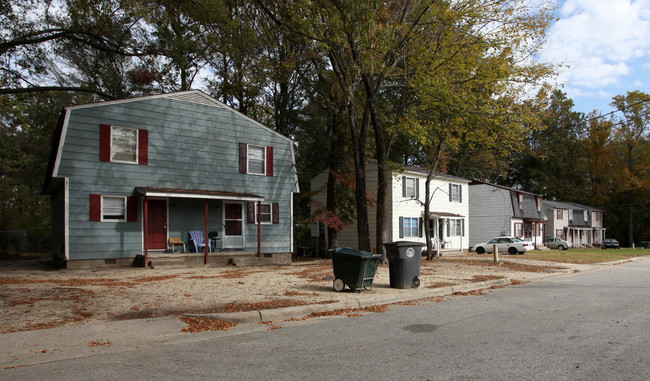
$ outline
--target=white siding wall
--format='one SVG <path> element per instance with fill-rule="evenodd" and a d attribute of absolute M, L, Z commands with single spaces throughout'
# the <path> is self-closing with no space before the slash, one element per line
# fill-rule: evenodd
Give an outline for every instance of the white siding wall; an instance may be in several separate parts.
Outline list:
<path fill-rule="evenodd" d="M 387 212 L 388 242 L 403 240 L 413 241 L 425 243 L 425 233 L 422 229 L 422 237 L 399 237 L 399 217 L 409 217 L 418 219 L 423 218 L 426 176 L 420 173 L 410 172 L 404 174 L 394 173 L 389 180 L 391 181 L 387 195 L 389 206 Z M 464 220 L 465 234 L 461 237 L 446 237 L 446 224 L 444 230 L 445 239 L 451 241 L 448 247 L 467 250 L 469 243 L 469 193 L 468 182 L 442 178 L 437 178 L 432 181 L 431 189 L 434 194 L 431 205 L 432 212 L 444 212 L 460 215 Z M 327 171 L 323 171 L 312 179 L 311 188 L 313 192 L 319 191 L 313 195 L 311 209 L 312 213 L 326 205 L 326 193 Z M 358 247 L 357 230 L 356 223 L 352 223 L 338 234 L 339 246 Z M 419 200 L 402 197 L 402 176 L 419 178 Z M 371 203 L 368 210 L 371 250 L 381 252 L 382 248 L 376 248 L 376 206 Z M 376 196 L 377 182 L 377 166 L 368 166 L 367 171 L 367 188 L 372 196 Z M 461 185 L 462 202 L 449 202 L 449 182 Z M 318 235 L 318 224 L 313 224 L 311 230 L 312 237 Z"/>
<path fill-rule="evenodd" d="M 562 218 L 560 219 L 557 218 L 557 209 L 554 209 L 554 225 L 555 231 L 551 232 L 553 237 L 558 237 L 557 233 L 556 233 L 558 229 L 561 229 L 564 233 L 566 235 L 566 228 L 568 228 L 569 224 L 569 218 L 568 214 L 569 214 L 567 209 L 562 209 Z M 571 239 L 571 237 L 565 236 L 566 241 Z"/>
<path fill-rule="evenodd" d="M 449 217 L 453 219 L 463 218 L 464 222 L 464 236 L 447 237 L 447 229 L 446 222 L 448 217 L 440 218 L 440 223 L 444 223 L 442 239 L 448 242 L 446 248 L 467 249 L 469 244 L 469 191 L 467 182 L 437 177 L 432 180 L 430 190 L 432 194 L 430 209 L 432 213 L 441 212 L 458 215 L 462 217 Z M 427 177 L 421 173 L 407 172 L 403 174 L 394 174 L 391 189 L 393 195 L 392 214 L 392 241 L 406 240 L 426 243 L 426 233 L 422 229 L 422 237 L 399 237 L 399 217 L 408 217 L 422 219 L 424 224 L 424 204 L 426 197 L 425 182 Z M 404 176 L 419 179 L 419 200 L 402 197 L 402 184 Z M 461 186 L 461 202 L 449 202 L 449 183 Z"/>

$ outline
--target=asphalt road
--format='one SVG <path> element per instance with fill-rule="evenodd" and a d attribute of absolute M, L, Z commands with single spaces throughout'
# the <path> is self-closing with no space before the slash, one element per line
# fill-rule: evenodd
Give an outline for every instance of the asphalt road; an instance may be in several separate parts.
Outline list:
<path fill-rule="evenodd" d="M 118 379 L 151 379 L 162 380 L 193 379 L 330 380 L 334 379 L 481 380 L 650 380 L 650 259 L 634 262 L 589 272 L 550 277 L 527 285 L 507 287 L 476 296 L 458 296 L 444 302 L 429 302 L 414 306 L 394 306 L 386 313 L 367 313 L 360 317 L 338 317 L 277 324 L 281 329 L 269 330 L 263 325 L 228 333 L 208 332 L 197 334 L 195 341 L 164 346 L 0 370 L 1 380 Z"/>

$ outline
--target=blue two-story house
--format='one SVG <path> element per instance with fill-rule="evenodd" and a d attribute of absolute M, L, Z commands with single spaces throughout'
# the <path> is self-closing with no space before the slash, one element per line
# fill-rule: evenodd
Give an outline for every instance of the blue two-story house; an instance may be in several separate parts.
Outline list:
<path fill-rule="evenodd" d="M 107 265 L 153 265 L 158 260 L 172 256 L 189 264 L 226 263 L 245 256 L 274 263 L 291 262 L 293 236 L 292 198 L 298 187 L 292 141 L 197 90 L 67 107 L 62 111 L 52 142 L 52 149 L 44 189 L 51 197 L 53 254 L 70 268 L 93 267 Z"/>

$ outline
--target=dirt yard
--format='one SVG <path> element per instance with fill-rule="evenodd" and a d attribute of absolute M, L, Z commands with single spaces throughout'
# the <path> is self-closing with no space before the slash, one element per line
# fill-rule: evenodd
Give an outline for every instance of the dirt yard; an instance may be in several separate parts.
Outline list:
<path fill-rule="evenodd" d="M 332 288 L 333 276 L 331 260 L 317 260 L 282 266 L 260 267 L 235 267 L 231 266 L 188 268 L 126 268 L 106 270 L 48 270 L 42 265 L 8 262 L 0 263 L 0 333 L 41 329 L 92 321 L 107 321 L 198 313 L 232 312 L 319 303 L 324 304 L 352 298 L 401 292 L 410 292 L 417 298 L 417 290 L 400 290 L 389 287 L 389 271 L 387 266 L 380 266 L 374 279 L 372 290 L 359 293 L 350 291 L 336 292 Z M 554 272 L 553 268 L 512 264 L 443 259 L 434 261 L 422 261 L 420 289 L 442 287 L 505 277 L 524 282 L 542 272 Z"/>

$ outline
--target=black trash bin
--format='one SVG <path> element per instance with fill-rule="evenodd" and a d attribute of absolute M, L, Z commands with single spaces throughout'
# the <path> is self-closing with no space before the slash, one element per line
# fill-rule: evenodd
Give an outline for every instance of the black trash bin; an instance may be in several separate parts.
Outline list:
<path fill-rule="evenodd" d="M 390 287 L 403 289 L 412 288 L 416 288 L 420 286 L 420 264 L 422 256 L 422 248 L 425 244 L 418 242 L 398 241 L 396 242 L 384 243 L 389 263 L 389 267 Z"/>
<path fill-rule="evenodd" d="M 333 270 L 335 279 L 332 287 L 337 291 L 343 291 L 346 284 L 351 290 L 366 289 L 371 289 L 375 274 L 380 260 L 382 256 L 347 247 L 341 247 L 329 250 L 332 256 Z"/>

